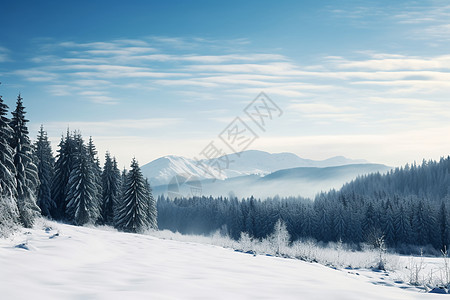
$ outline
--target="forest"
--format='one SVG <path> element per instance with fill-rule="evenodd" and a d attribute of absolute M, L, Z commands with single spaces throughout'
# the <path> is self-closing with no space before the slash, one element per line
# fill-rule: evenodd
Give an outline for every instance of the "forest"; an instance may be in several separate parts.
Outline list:
<path fill-rule="evenodd" d="M 234 239 L 239 239 L 241 232 L 247 232 L 252 238 L 261 239 L 271 234 L 278 219 L 285 222 L 292 241 L 312 239 L 323 242 L 336 242 L 341 241 L 359 248 L 360 243 L 373 244 L 382 237 L 388 247 L 402 253 L 420 253 L 420 249 L 435 253 L 449 245 L 449 221 L 448 202 L 450 198 L 448 193 L 450 165 L 450 156 L 437 161 L 423 161 L 421 165 L 412 164 L 392 170 L 386 174 L 375 173 L 360 177 L 345 185 L 338 191 L 334 190 L 318 194 L 313 200 L 300 197 L 256 199 L 252 197 L 246 199 L 201 197 L 170 200 L 160 196 L 157 202 L 159 228 L 189 234 L 209 234 L 218 230 Z"/>
<path fill-rule="evenodd" d="M 133 158 L 129 171 L 125 170 L 121 173 L 117 167 L 116 159 L 106 152 L 104 168 L 101 168 L 96 149 L 92 139 L 85 143 L 80 132 L 69 132 L 61 138 L 55 160 L 47 135 L 42 126 L 35 143 L 30 141 L 23 99 L 19 94 L 11 120 L 7 117 L 8 107 L 0 96 L 0 236 L 6 236 L 21 226 L 32 228 L 36 218 L 42 215 L 52 219 L 76 225 L 93 224 L 109 225 L 126 232 L 142 232 L 156 227 L 156 205 L 148 182 L 143 176 L 137 161 Z"/>

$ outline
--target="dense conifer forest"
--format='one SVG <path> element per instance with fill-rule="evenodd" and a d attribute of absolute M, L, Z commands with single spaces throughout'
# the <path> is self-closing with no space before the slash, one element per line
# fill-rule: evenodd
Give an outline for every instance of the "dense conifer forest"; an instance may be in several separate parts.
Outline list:
<path fill-rule="evenodd" d="M 8 107 L 0 96 L 0 236 L 6 236 L 20 226 L 31 228 L 36 218 L 42 215 L 54 219 L 77 225 L 92 224 L 104 224 L 114 226 L 120 230 L 131 232 L 139 232 L 156 228 L 156 203 L 153 197 L 148 183 L 142 174 L 138 162 L 133 158 L 129 172 L 125 170 L 121 173 L 118 169 L 116 159 L 106 152 L 103 170 L 100 164 L 92 137 L 86 144 L 80 132 L 69 132 L 61 138 L 55 159 L 46 133 L 42 125 L 34 145 L 30 141 L 23 98 L 19 94 L 11 120 L 7 117 Z"/>
<path fill-rule="evenodd" d="M 450 156 L 439 161 L 423 161 L 421 165 L 414 164 L 392 170 L 386 174 L 375 173 L 360 177 L 345 185 L 339 190 L 319 194 L 312 200 L 299 197 L 258 199 L 252 198 L 243 199 L 219 197 L 184 198 L 171 200 L 159 196 L 157 204 L 159 228 L 185 233 L 208 234 L 218 230 L 238 240 L 242 231 L 255 238 L 260 239 L 272 233 L 275 223 L 280 219 L 284 221 L 293 241 L 303 239 L 313 239 L 324 242 L 333 242 L 342 241 L 346 243 L 357 245 L 364 243 L 374 244 L 381 236 L 389 247 L 405 253 L 422 248 L 431 248 L 439 250 L 449 245 L 449 214 Z"/>

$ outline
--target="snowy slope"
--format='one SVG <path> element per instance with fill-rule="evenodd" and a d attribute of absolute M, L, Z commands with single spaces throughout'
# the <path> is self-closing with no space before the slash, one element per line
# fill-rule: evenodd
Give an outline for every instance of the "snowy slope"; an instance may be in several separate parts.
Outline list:
<path fill-rule="evenodd" d="M 141 167 L 144 176 L 148 177 L 152 186 L 165 185 L 169 183 L 175 175 L 181 175 L 187 178 L 189 177 L 196 178 L 200 180 L 215 178 L 222 180 L 247 175 L 265 175 L 283 169 L 301 167 L 322 167 L 339 166 L 351 164 L 361 164 L 368 162 L 364 160 L 354 160 L 339 156 L 331 158 L 321 161 L 317 161 L 301 158 L 292 153 L 280 153 L 272 154 L 267 152 L 254 150 L 249 150 L 235 154 L 228 155 L 229 166 L 225 168 L 225 162 L 221 164 L 223 170 L 211 168 L 212 175 L 207 174 L 201 167 L 198 162 L 193 159 L 170 155 L 159 158 Z M 201 160 L 203 164 L 214 166 L 212 162 L 208 160 Z M 224 162 L 227 160 L 223 157 L 218 160 Z"/>
<path fill-rule="evenodd" d="M 389 278 L 382 279 L 363 275 L 354 271 L 336 270 L 317 264 L 308 263 L 298 260 L 261 256 L 254 256 L 214 246 L 158 239 L 150 236 L 123 233 L 47 222 L 46 226 L 51 226 L 52 230 L 44 231 L 42 225 L 37 225 L 33 230 L 24 230 L 13 239 L 0 240 L 0 299 L 381 299 L 421 299 L 436 298 L 440 296 L 420 293 L 391 286 Z M 14 246 L 27 240 L 28 250 Z"/>

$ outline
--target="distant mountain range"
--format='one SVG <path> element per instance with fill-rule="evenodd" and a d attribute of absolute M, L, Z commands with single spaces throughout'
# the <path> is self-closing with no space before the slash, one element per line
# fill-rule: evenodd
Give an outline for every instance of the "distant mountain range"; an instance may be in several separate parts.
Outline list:
<path fill-rule="evenodd" d="M 154 195 L 166 194 L 172 197 L 179 196 L 202 195 L 227 196 L 231 193 L 239 198 L 253 196 L 261 198 L 269 196 L 297 196 L 312 197 L 320 191 L 327 191 L 332 188 L 339 188 L 345 183 L 361 175 L 376 172 L 384 173 L 392 168 L 379 164 L 371 164 L 364 160 L 356 160 L 338 156 L 320 161 L 301 158 L 291 153 L 279 153 L 275 154 L 254 150 L 250 150 L 228 156 L 229 165 L 227 169 L 210 169 L 208 175 L 197 161 L 179 156 L 164 156 L 141 167 L 144 176 L 148 177 L 152 186 Z M 212 162 L 208 160 L 203 160 L 199 163 L 213 166 Z M 223 157 L 218 160 L 223 162 L 227 159 Z"/>
<path fill-rule="evenodd" d="M 284 169 L 303 167 L 316 167 L 320 168 L 353 164 L 364 164 L 369 163 L 365 160 L 359 160 L 349 159 L 342 156 L 338 156 L 319 161 L 301 158 L 292 153 L 280 153 L 272 154 L 267 152 L 254 150 L 250 150 L 239 153 L 228 155 L 228 159 L 224 156 L 217 160 L 221 162 L 229 161 L 229 166 L 225 169 L 214 168 L 214 163 L 210 160 L 200 160 L 198 163 L 196 160 L 183 157 L 170 155 L 159 158 L 141 167 L 144 176 L 148 177 L 152 186 L 168 184 L 176 174 L 187 177 L 194 177 L 199 180 L 212 179 L 214 178 L 223 180 L 246 175 L 258 175 L 263 176 Z M 199 162 L 205 165 L 213 167 L 209 171 L 211 175 L 204 171 Z M 224 168 L 225 163 L 221 163 L 221 168 Z"/>

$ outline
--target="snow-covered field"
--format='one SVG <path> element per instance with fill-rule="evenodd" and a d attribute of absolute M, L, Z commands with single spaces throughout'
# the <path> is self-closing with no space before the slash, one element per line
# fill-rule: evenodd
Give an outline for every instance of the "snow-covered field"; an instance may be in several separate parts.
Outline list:
<path fill-rule="evenodd" d="M 388 274 L 366 270 L 336 270 L 316 263 L 259 255 L 255 256 L 215 246 L 161 239 L 146 235 L 120 233 L 107 228 L 78 227 L 46 221 L 42 221 L 31 230 L 25 229 L 8 239 L 0 240 L 0 299 L 381 299 L 417 299 L 437 297 L 442 295 L 426 294 L 397 281 Z"/>

